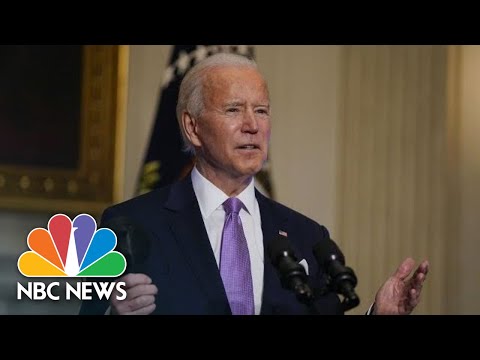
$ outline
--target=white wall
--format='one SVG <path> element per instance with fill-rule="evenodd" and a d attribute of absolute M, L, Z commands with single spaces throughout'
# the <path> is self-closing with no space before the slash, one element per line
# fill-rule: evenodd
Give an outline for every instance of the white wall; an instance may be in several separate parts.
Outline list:
<path fill-rule="evenodd" d="M 335 163 L 336 151 L 335 132 L 338 107 L 339 63 L 339 46 L 257 46 L 256 51 L 258 64 L 269 84 L 272 107 L 272 123 L 271 156 L 272 175 L 277 200 L 303 213 L 328 227 L 333 238 L 335 234 L 334 224 L 336 184 L 335 180 L 336 170 Z"/>
<path fill-rule="evenodd" d="M 462 46 L 460 109 L 460 180 L 460 233 L 458 239 L 451 239 L 459 244 L 458 259 L 459 270 L 457 278 L 458 282 L 458 312 L 462 314 L 480 314 L 480 263 L 479 259 L 480 251 L 480 126 L 480 46 Z"/>
<path fill-rule="evenodd" d="M 124 198 L 129 199 L 135 194 L 136 190 L 137 182 L 143 160 L 144 154 L 148 145 L 151 127 L 155 116 L 156 108 L 160 93 L 160 85 L 168 59 L 169 55 L 170 46 L 160 45 L 131 45 L 129 53 L 129 67 L 127 99 L 126 149 L 125 154 L 125 173 Z"/>
<path fill-rule="evenodd" d="M 450 295 L 447 279 L 450 273 L 446 260 L 451 256 L 449 235 L 452 231 L 447 220 L 451 218 L 454 210 L 449 201 L 448 180 L 449 159 L 447 149 L 448 126 L 446 113 L 447 75 L 447 46 L 398 46 L 372 45 L 367 46 L 345 46 L 341 56 L 344 64 L 341 97 L 343 110 L 338 122 L 339 155 L 338 218 L 339 240 L 348 262 L 356 272 L 359 279 L 357 291 L 364 305 L 373 301 L 376 291 L 407 256 L 419 262 L 427 258 L 434 270 L 423 288 L 422 301 L 415 312 L 421 314 L 447 314 Z M 361 314 L 363 310 L 361 305 L 354 313 Z"/>

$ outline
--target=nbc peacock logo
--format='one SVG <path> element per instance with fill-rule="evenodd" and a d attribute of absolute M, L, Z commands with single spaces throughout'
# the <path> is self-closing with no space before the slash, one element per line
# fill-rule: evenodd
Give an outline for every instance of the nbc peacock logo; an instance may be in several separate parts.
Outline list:
<path fill-rule="evenodd" d="M 126 260 L 123 254 L 114 250 L 117 244 L 117 237 L 111 229 L 105 228 L 97 229 L 97 224 L 93 217 L 87 214 L 80 214 L 72 220 L 64 214 L 56 214 L 49 219 L 48 230 L 43 228 L 34 228 L 27 237 L 27 243 L 30 250 L 23 253 L 18 259 L 17 266 L 20 273 L 27 277 L 60 277 L 77 278 L 100 277 L 117 277 L 123 274 L 126 268 Z M 101 300 L 103 296 L 109 298 L 114 288 L 123 295 L 116 298 L 121 300 L 126 297 L 125 286 L 125 282 L 94 282 L 82 281 L 73 286 L 66 282 L 66 299 L 69 300 L 72 295 L 83 300 L 91 300 L 91 293 L 94 289 Z M 60 283 L 56 281 L 47 285 L 42 282 L 28 282 L 27 287 L 17 282 L 17 299 L 21 299 L 23 293 L 33 300 L 42 300 L 48 297 L 54 300 L 59 300 L 59 296 L 54 293 L 54 289 L 60 287 Z"/>
<path fill-rule="evenodd" d="M 64 214 L 58 214 L 51 217 L 48 223 L 48 230 L 41 228 L 35 228 L 29 234 L 27 240 L 28 247 L 33 251 L 24 252 L 18 259 L 18 270 L 27 277 L 116 277 L 122 274 L 126 268 L 126 259 L 121 253 L 114 251 L 117 241 L 115 233 L 107 228 L 97 229 L 97 225 L 93 217 L 87 214 L 80 214 L 72 220 Z"/>

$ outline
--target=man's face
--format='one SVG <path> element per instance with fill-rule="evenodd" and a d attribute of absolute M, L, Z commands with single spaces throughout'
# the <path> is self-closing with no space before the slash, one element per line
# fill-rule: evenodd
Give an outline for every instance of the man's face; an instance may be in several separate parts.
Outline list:
<path fill-rule="evenodd" d="M 204 109 L 197 122 L 197 134 L 200 145 L 200 150 L 197 146 L 197 155 L 208 169 L 208 171 L 212 170 L 218 175 L 226 176 L 230 179 L 236 179 L 254 175 L 260 171 L 267 158 L 268 147 L 270 135 L 270 109 L 268 92 L 266 84 L 261 75 L 254 69 L 246 67 L 218 67 L 209 73 L 204 82 Z"/>

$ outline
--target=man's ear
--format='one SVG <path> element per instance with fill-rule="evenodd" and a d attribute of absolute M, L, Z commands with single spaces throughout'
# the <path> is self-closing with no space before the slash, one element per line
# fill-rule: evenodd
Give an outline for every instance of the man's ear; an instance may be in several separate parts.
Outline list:
<path fill-rule="evenodd" d="M 185 134 L 187 138 L 193 146 L 197 147 L 201 146 L 201 143 L 197 133 L 197 119 L 193 117 L 190 113 L 186 112 L 183 112 L 182 117 L 182 123 Z"/>

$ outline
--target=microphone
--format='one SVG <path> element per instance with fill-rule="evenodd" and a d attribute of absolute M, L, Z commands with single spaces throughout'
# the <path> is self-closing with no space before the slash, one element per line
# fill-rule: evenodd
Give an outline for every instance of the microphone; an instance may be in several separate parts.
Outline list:
<path fill-rule="evenodd" d="M 149 234 L 144 229 L 129 218 L 125 216 L 119 216 L 107 220 L 103 225 L 103 227 L 111 229 L 117 236 L 117 243 L 116 250 L 123 254 L 125 257 L 127 262 L 127 266 L 125 273 L 145 272 L 142 270 L 142 266 L 150 251 L 150 246 L 151 246 Z"/>
<path fill-rule="evenodd" d="M 330 239 L 326 239 L 328 240 L 319 242 L 314 246 L 313 251 L 315 257 L 320 267 L 324 269 L 329 277 L 330 282 L 329 285 L 336 293 L 343 295 L 344 298 L 342 304 L 345 312 L 359 305 L 360 300 L 354 289 L 357 284 L 357 279 L 353 270 L 349 267 L 345 267 L 345 257 L 335 242 Z"/>
<path fill-rule="evenodd" d="M 298 261 L 294 253 L 289 244 L 288 239 L 284 236 L 279 235 L 268 244 L 268 253 L 271 261 L 278 272 L 282 285 L 285 289 L 293 291 L 300 302 L 307 305 L 312 305 L 314 298 L 312 291 L 307 283 L 307 275 L 304 268 Z"/>

